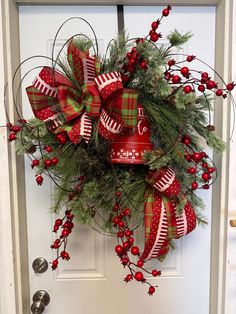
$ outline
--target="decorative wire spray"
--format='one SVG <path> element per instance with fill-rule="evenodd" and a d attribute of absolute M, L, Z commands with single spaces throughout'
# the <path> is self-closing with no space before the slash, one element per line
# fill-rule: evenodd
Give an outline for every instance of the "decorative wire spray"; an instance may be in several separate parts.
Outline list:
<path fill-rule="evenodd" d="M 129 271 L 123 281 L 128 282 L 135 280 L 148 285 L 148 294 L 152 295 L 157 288 L 150 283 L 149 275 L 156 277 L 162 275 L 158 269 L 148 270 L 144 263 L 153 258 L 163 260 L 172 246 L 173 240 L 188 234 L 195 228 L 197 223 L 206 223 L 200 209 L 202 202 L 195 193 L 197 189 L 208 190 L 217 178 L 217 170 L 214 163 L 199 144 L 199 137 L 204 138 L 209 147 L 217 151 L 223 151 L 227 145 L 214 134 L 215 128 L 211 121 L 211 95 L 218 97 L 227 98 L 234 87 L 235 82 L 225 83 L 218 73 L 204 62 L 193 55 L 172 53 L 172 48 L 182 46 L 192 35 L 188 33 L 182 35 L 175 30 L 168 37 L 171 46 L 165 47 L 155 45 L 162 36 L 158 30 L 164 18 L 168 16 L 172 7 L 168 5 L 162 12 L 162 16 L 151 24 L 151 30 L 145 38 L 136 38 L 128 39 L 125 33 L 121 33 L 116 40 L 112 39 L 101 62 L 98 56 L 98 44 L 95 32 L 89 23 L 84 19 L 75 17 L 69 19 L 62 24 L 55 35 L 51 58 L 42 56 L 31 57 L 22 62 L 16 70 L 12 84 L 14 106 L 18 119 L 18 124 L 12 124 L 8 118 L 9 142 L 16 141 L 16 149 L 18 153 L 25 153 L 29 156 L 38 186 L 43 184 L 45 174 L 55 184 L 54 203 L 51 209 L 57 213 L 66 206 L 64 217 L 56 219 L 52 231 L 58 235 L 50 247 L 58 253 L 51 265 L 53 270 L 57 268 L 59 259 L 69 260 L 70 256 L 67 250 L 68 237 L 72 232 L 75 221 L 89 225 L 98 232 L 117 236 L 118 243 L 115 248 L 121 264 Z M 67 40 L 55 58 L 55 47 L 58 36 L 65 24 L 75 19 L 84 21 L 91 28 L 95 41 L 95 47 L 88 36 L 78 33 Z M 33 84 L 26 89 L 35 118 L 28 120 L 24 119 L 21 109 L 20 91 L 25 78 L 35 69 L 41 69 Z M 15 81 L 20 68 L 33 58 L 43 58 L 52 62 L 52 67 L 38 66 L 29 70 L 22 78 L 15 91 Z M 143 252 L 135 243 L 134 230 L 144 222 L 145 229 L 145 244 Z M 196 60 L 213 70 L 220 83 L 212 79 L 208 73 L 190 67 Z M 66 47 L 67 60 L 63 60 L 62 56 Z M 183 57 L 183 61 L 175 61 L 179 55 Z M 91 48 L 95 56 L 89 56 Z M 235 112 L 235 101 L 231 100 Z"/>

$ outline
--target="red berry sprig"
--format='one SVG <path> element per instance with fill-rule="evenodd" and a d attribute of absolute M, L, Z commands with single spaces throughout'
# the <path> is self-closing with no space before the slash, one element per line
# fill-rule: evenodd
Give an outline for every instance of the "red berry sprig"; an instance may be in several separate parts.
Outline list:
<path fill-rule="evenodd" d="M 182 138 L 182 143 L 187 147 L 186 151 L 185 158 L 190 164 L 191 162 L 191 166 L 187 168 L 186 172 L 191 176 L 193 177 L 193 180 L 191 184 L 191 190 L 195 190 L 199 188 L 206 189 L 206 190 L 210 188 L 210 181 L 212 180 L 212 176 L 216 171 L 216 169 L 205 152 L 203 151 L 195 151 L 191 146 L 191 139 L 189 135 L 184 135 Z M 201 184 L 200 186 L 198 185 Z"/>
<path fill-rule="evenodd" d="M 150 41 L 155 42 L 157 42 L 161 37 L 162 39 L 162 34 L 159 32 L 158 34 L 157 30 L 160 24 L 163 17 L 167 17 L 169 15 L 171 8 L 171 6 L 169 5 L 164 9 L 162 10 L 162 14 L 161 18 L 156 20 L 157 21 L 152 22 L 151 26 L 151 30 L 149 31 L 149 35 L 146 37 L 150 36 Z"/>
<path fill-rule="evenodd" d="M 53 232 L 56 233 L 61 229 L 61 233 L 59 237 L 55 240 L 51 246 L 51 248 L 57 251 L 57 257 L 51 263 L 52 270 L 54 270 L 58 267 L 58 263 L 59 259 L 62 259 L 67 261 L 71 258 L 69 254 L 66 250 L 67 245 L 68 237 L 71 233 L 74 226 L 73 220 L 74 216 L 71 211 L 72 210 L 66 210 L 65 213 L 65 217 L 56 219 L 55 224 L 54 222 Z"/>
<path fill-rule="evenodd" d="M 117 234 L 118 243 L 115 248 L 115 251 L 120 259 L 122 265 L 128 268 L 129 272 L 123 280 L 127 283 L 134 279 L 139 282 L 149 285 L 148 294 L 153 295 L 156 290 L 156 286 L 151 285 L 151 283 L 145 277 L 145 273 L 150 275 L 154 277 L 160 276 L 161 272 L 155 269 L 149 271 L 143 267 L 146 261 L 142 259 L 142 255 L 139 248 L 135 243 L 133 236 L 133 232 L 128 225 L 128 221 L 131 216 L 131 210 L 128 208 L 121 209 L 120 204 L 120 199 L 121 193 L 117 191 L 116 198 L 116 202 L 113 208 L 114 214 L 112 220 L 113 226 L 117 231 L 116 236 Z M 130 255 L 138 258 L 136 263 L 131 261 Z"/>

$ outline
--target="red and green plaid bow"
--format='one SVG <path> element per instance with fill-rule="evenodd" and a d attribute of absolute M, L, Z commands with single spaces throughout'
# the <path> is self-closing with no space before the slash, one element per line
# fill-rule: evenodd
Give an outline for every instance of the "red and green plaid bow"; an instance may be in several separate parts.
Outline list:
<path fill-rule="evenodd" d="M 89 51 L 82 52 L 76 45 L 76 40 L 71 40 L 68 46 L 67 55 L 68 64 L 75 80 L 73 83 L 63 74 L 49 67 L 44 67 L 36 78 L 32 85 L 26 89 L 31 106 L 36 117 L 47 122 L 53 132 L 57 133 L 65 130 L 73 143 L 78 143 L 82 136 L 88 143 L 92 130 L 92 122 L 91 117 L 99 118 L 99 131 L 101 135 L 108 139 L 117 137 L 121 131 L 123 127 L 132 128 L 136 126 L 137 122 L 137 112 L 138 92 L 133 89 L 124 89 L 122 84 L 121 75 L 117 72 L 113 72 L 105 74 L 100 74 L 100 64 L 97 58 L 89 56 Z M 76 86 L 77 84 L 81 87 L 80 89 Z M 101 115 L 102 111 L 103 117 Z"/>

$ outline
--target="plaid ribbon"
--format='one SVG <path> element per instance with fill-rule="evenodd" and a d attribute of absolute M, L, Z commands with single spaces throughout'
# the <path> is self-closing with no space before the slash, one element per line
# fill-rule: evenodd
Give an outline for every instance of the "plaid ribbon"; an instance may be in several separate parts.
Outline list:
<path fill-rule="evenodd" d="M 125 127 L 132 128 L 136 126 L 137 122 L 137 114 L 138 92 L 132 89 L 123 89 L 121 75 L 117 72 L 113 72 L 106 74 L 99 74 L 100 70 L 100 63 L 96 57 L 89 57 L 89 51 L 82 51 L 78 48 L 75 40 L 71 40 L 68 46 L 67 55 L 68 62 L 74 77 L 82 87 L 82 95 L 67 77 L 64 76 L 54 69 L 48 67 L 44 67 L 36 78 L 32 85 L 26 89 L 32 109 L 36 117 L 45 121 L 50 121 L 50 129 L 57 134 L 59 130 L 62 131 L 71 132 L 74 124 L 79 124 L 77 119 L 81 119 L 82 114 L 86 112 L 88 116 L 100 118 L 101 107 L 105 110 L 110 117 L 118 117 L 117 124 L 121 123 L 121 130 L 123 126 Z M 102 132 L 101 135 L 106 133 L 107 139 L 112 138 L 112 132 L 109 125 L 104 124 L 104 128 L 109 129 L 109 132 Z M 75 131 L 73 131 L 73 139 L 76 138 Z M 80 128 L 76 127 L 73 129 L 77 130 Z M 73 143 L 78 143 L 74 139 Z"/>

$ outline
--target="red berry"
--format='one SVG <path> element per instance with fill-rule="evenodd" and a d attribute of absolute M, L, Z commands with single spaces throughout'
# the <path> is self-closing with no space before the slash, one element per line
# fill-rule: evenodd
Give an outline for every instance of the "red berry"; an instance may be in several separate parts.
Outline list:
<path fill-rule="evenodd" d="M 198 152 L 194 153 L 192 156 L 192 159 L 196 162 L 197 162 L 202 159 L 202 154 L 200 153 L 196 153 Z"/>
<path fill-rule="evenodd" d="M 17 133 L 21 131 L 21 127 L 19 125 L 16 125 L 12 126 L 11 130 L 16 133 Z"/>
<path fill-rule="evenodd" d="M 128 242 L 132 245 L 134 242 L 134 238 L 132 237 L 131 236 L 128 240 Z"/>
<path fill-rule="evenodd" d="M 132 234 L 132 231 L 128 229 L 128 230 L 125 231 L 125 235 L 128 239 Z"/>
<path fill-rule="evenodd" d="M 195 174 L 197 170 L 196 168 L 192 167 L 191 167 L 187 169 L 187 172 L 190 174 Z"/>
<path fill-rule="evenodd" d="M 55 270 L 57 268 L 58 264 L 58 260 L 54 260 L 52 263 L 52 269 Z"/>
<path fill-rule="evenodd" d="M 42 185 L 43 181 L 43 177 L 40 175 L 39 174 L 36 178 L 36 181 L 38 185 Z"/>
<path fill-rule="evenodd" d="M 201 77 L 203 80 L 207 80 L 209 77 L 207 72 L 203 72 L 201 75 Z"/>
<path fill-rule="evenodd" d="M 34 167 L 39 165 L 40 161 L 37 159 L 36 159 L 32 160 L 32 162 L 31 167 L 34 168 Z"/>
<path fill-rule="evenodd" d="M 130 59 L 131 57 L 131 52 L 128 52 L 126 55 L 127 59 Z"/>
<path fill-rule="evenodd" d="M 223 95 L 223 91 L 221 89 L 217 89 L 215 93 L 217 96 L 222 96 Z"/>
<path fill-rule="evenodd" d="M 149 295 L 153 295 L 155 292 L 155 287 L 154 286 L 150 286 L 149 289 L 148 293 Z"/>
<path fill-rule="evenodd" d="M 165 74 L 165 78 L 168 82 L 171 78 L 173 76 L 168 72 L 166 72 Z"/>
<path fill-rule="evenodd" d="M 187 67 L 182 67 L 180 71 L 181 73 L 184 77 L 188 77 L 189 75 L 189 68 Z"/>
<path fill-rule="evenodd" d="M 210 173 L 214 173 L 215 172 L 215 168 L 211 167 L 209 168 L 208 169 L 209 174 Z"/>
<path fill-rule="evenodd" d="M 113 222 L 116 226 L 120 221 L 120 217 L 119 216 L 116 216 L 113 218 Z"/>
<path fill-rule="evenodd" d="M 45 149 L 48 153 L 51 153 L 53 150 L 51 146 L 46 146 Z"/>
<path fill-rule="evenodd" d="M 233 89 L 236 84 L 235 85 L 233 81 L 232 83 L 228 83 L 226 86 L 226 89 L 229 91 L 233 90 Z"/>
<path fill-rule="evenodd" d="M 141 266 L 142 268 L 144 264 L 143 260 L 138 260 L 137 265 L 137 266 L 141 268 Z"/>
<path fill-rule="evenodd" d="M 51 159 L 52 165 L 56 165 L 58 162 L 58 158 L 55 157 Z"/>
<path fill-rule="evenodd" d="M 131 245 L 129 242 L 130 241 L 126 241 L 123 243 L 123 247 L 125 250 L 129 250 Z"/>
<path fill-rule="evenodd" d="M 118 232 L 117 233 L 117 237 L 119 238 L 123 238 L 124 236 L 124 232 L 120 231 Z"/>
<path fill-rule="evenodd" d="M 70 256 L 68 252 L 64 251 L 62 251 L 61 254 L 60 254 L 63 260 L 69 260 L 70 258 Z"/>
<path fill-rule="evenodd" d="M 61 235 L 62 237 L 66 237 L 70 234 L 70 230 L 68 229 L 63 229 Z"/>
<path fill-rule="evenodd" d="M 162 12 L 163 17 L 164 16 L 168 16 L 170 12 L 168 11 L 171 11 L 167 8 L 165 8 Z"/>
<path fill-rule="evenodd" d="M 55 225 L 54 224 L 53 231 L 53 232 L 57 232 L 59 228 L 59 226 Z"/>
<path fill-rule="evenodd" d="M 208 184 L 204 184 L 202 187 L 203 189 L 208 190 L 210 187 L 210 185 Z"/>
<path fill-rule="evenodd" d="M 74 215 L 70 212 L 67 214 L 66 215 L 68 220 L 72 220 L 74 217 Z"/>
<path fill-rule="evenodd" d="M 158 27 L 159 25 L 159 20 L 155 21 L 151 24 L 151 28 L 155 31 Z"/>
<path fill-rule="evenodd" d="M 125 257 L 121 259 L 121 263 L 124 265 L 130 264 L 129 263 L 129 258 L 127 257 Z"/>
<path fill-rule="evenodd" d="M 142 61 L 139 65 L 141 69 L 146 70 L 148 67 L 147 63 L 144 61 Z"/>
<path fill-rule="evenodd" d="M 67 142 L 67 138 L 65 134 L 61 133 L 60 133 L 56 135 L 56 139 L 59 143 L 63 145 Z"/>
<path fill-rule="evenodd" d="M 204 92 L 205 90 L 205 86 L 204 85 L 200 85 L 199 84 L 198 89 L 200 92 Z"/>
<path fill-rule="evenodd" d="M 52 165 L 52 161 L 50 159 L 46 159 L 44 162 L 44 164 L 46 168 L 51 166 Z"/>
<path fill-rule="evenodd" d="M 186 85 L 186 87 L 185 85 L 183 89 L 186 94 L 191 93 L 193 90 L 191 86 L 190 85 Z"/>
<path fill-rule="evenodd" d="M 211 180 L 210 179 L 211 177 L 209 173 L 208 172 L 204 172 L 202 175 L 202 179 L 205 181 Z"/>
<path fill-rule="evenodd" d="M 186 135 L 184 135 L 182 139 L 182 143 L 186 144 L 184 145 L 189 145 L 191 143 L 191 139 L 190 136 Z"/>
<path fill-rule="evenodd" d="M 119 228 L 124 228 L 124 224 L 125 225 L 123 221 L 119 221 L 118 226 L 119 224 Z"/>
<path fill-rule="evenodd" d="M 217 85 L 215 81 L 211 80 L 207 80 L 206 82 L 206 86 L 208 89 L 212 89 L 217 87 Z"/>
<path fill-rule="evenodd" d="M 196 190 L 198 187 L 198 183 L 196 182 L 192 182 L 191 186 L 193 190 Z"/>
<path fill-rule="evenodd" d="M 61 226 L 63 222 L 62 219 L 58 219 L 55 221 L 55 225 L 60 226 Z"/>
<path fill-rule="evenodd" d="M 127 83 L 129 80 L 129 76 L 127 75 L 123 75 L 122 77 L 122 81 L 125 83 Z"/>
<path fill-rule="evenodd" d="M 116 245 L 115 250 L 115 252 L 119 255 L 121 255 L 123 252 L 123 247 L 120 245 Z"/>
<path fill-rule="evenodd" d="M 126 208 L 123 212 L 125 216 L 130 216 L 131 214 L 131 212 L 129 208 Z"/>
<path fill-rule="evenodd" d="M 134 276 L 137 281 L 143 281 L 144 277 L 143 278 L 143 273 L 138 271 L 138 272 L 135 273 L 135 276 Z"/>
<path fill-rule="evenodd" d="M 157 40 L 161 37 L 160 34 L 159 34 L 155 32 L 154 32 L 150 34 L 150 40 L 153 42 L 159 41 Z"/>
<path fill-rule="evenodd" d="M 161 273 L 155 269 L 153 270 L 152 271 L 152 275 L 155 277 L 159 275 Z"/>
<path fill-rule="evenodd" d="M 8 127 L 6 128 L 11 128 L 12 127 L 12 123 L 8 122 L 6 126 Z"/>
<path fill-rule="evenodd" d="M 13 141 L 17 139 L 17 137 L 15 133 L 10 133 L 8 139 L 9 142 Z"/>
<path fill-rule="evenodd" d="M 173 75 L 172 77 L 172 81 L 175 85 L 176 84 L 180 83 L 181 79 L 180 76 L 176 75 Z"/>
<path fill-rule="evenodd" d="M 189 62 L 193 61 L 196 57 L 194 55 L 190 55 L 186 57 L 188 58 L 186 60 Z"/>
<path fill-rule="evenodd" d="M 133 276 L 130 274 L 128 274 L 124 279 L 125 282 L 128 282 L 133 279 Z"/>
<path fill-rule="evenodd" d="M 134 255 L 138 255 L 139 253 L 139 248 L 137 246 L 133 246 L 131 249 L 131 253 Z"/>
<path fill-rule="evenodd" d="M 174 59 L 172 59 L 168 61 L 168 65 L 169 67 L 173 66 L 176 62 Z"/>

